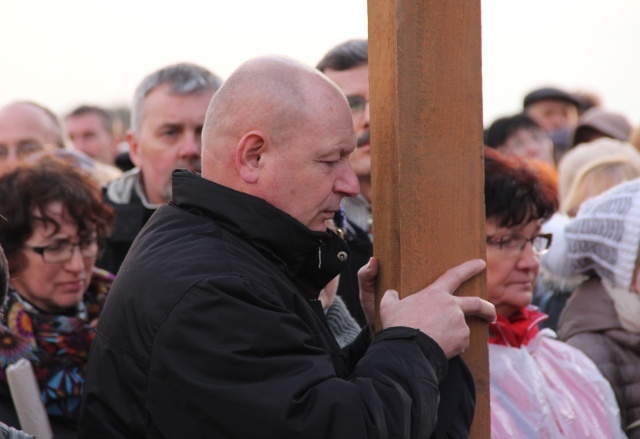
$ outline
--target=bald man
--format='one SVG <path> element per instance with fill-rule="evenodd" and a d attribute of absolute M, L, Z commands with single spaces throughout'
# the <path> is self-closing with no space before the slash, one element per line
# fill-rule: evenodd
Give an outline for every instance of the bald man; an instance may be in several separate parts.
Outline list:
<path fill-rule="evenodd" d="M 80 438 L 224 437 L 235 438 L 426 438 L 435 429 L 439 382 L 446 372 L 447 360 L 467 348 L 469 331 L 464 321 L 465 312 L 494 320 L 494 307 L 478 298 L 458 298 L 451 294 L 460 283 L 483 270 L 483 261 L 470 261 L 447 272 L 429 288 L 400 301 L 395 291 L 386 292 L 380 307 L 383 330 L 373 335 L 368 326 L 348 349 L 341 351 L 327 327 L 318 293 L 340 271 L 350 256 L 346 244 L 326 227 L 344 197 L 356 195 L 360 187 L 348 159 L 357 144 L 348 103 L 337 87 L 316 70 L 288 58 L 268 57 L 250 60 L 233 73 L 214 97 L 208 109 L 203 134 L 202 176 L 185 170 L 173 172 L 173 202 L 160 207 L 137 238 L 121 268 L 98 325 L 87 372 L 80 423 Z M 362 271 L 361 280 L 369 322 L 373 323 L 372 288 L 378 264 L 374 258 Z"/>
<path fill-rule="evenodd" d="M 46 147 L 56 147 L 63 148 L 62 132 L 60 123 L 52 112 L 46 108 L 33 102 L 25 101 L 17 101 L 0 108 L 0 174 L 8 171 L 29 155 L 42 150 Z"/>

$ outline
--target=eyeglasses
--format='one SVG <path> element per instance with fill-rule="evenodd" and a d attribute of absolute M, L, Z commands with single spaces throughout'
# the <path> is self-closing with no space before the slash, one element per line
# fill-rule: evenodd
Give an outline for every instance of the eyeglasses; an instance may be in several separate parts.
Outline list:
<path fill-rule="evenodd" d="M 537 234 L 530 238 L 517 234 L 513 234 L 509 235 L 505 235 L 497 239 L 495 236 L 486 236 L 486 244 L 496 246 L 508 256 L 518 256 L 524 249 L 527 243 L 531 243 L 533 252 L 538 256 L 547 253 L 548 250 L 552 241 L 552 234 Z"/>
<path fill-rule="evenodd" d="M 347 100 L 352 113 L 358 113 L 363 111 L 369 102 L 369 100 L 361 96 L 357 95 L 350 95 L 352 96 L 347 96 Z"/>
<path fill-rule="evenodd" d="M 34 247 L 25 245 L 23 247 L 31 250 L 41 255 L 45 263 L 63 263 L 72 259 L 74 253 L 75 247 L 79 248 L 83 258 L 90 258 L 97 257 L 100 251 L 100 244 L 98 238 L 89 238 L 76 243 L 74 243 L 67 241 L 60 241 L 54 244 L 48 246 Z"/>
<path fill-rule="evenodd" d="M 14 147 L 10 147 L 5 145 L 0 145 L 0 160 L 6 160 L 9 156 L 12 149 L 15 151 L 15 155 L 20 159 L 23 159 L 28 156 L 32 154 L 41 151 L 45 147 L 38 143 L 34 142 L 26 142 L 18 145 Z"/>

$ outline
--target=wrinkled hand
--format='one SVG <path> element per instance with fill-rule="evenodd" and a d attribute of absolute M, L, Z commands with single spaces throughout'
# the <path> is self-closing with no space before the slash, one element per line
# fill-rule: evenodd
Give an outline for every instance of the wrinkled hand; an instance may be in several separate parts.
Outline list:
<path fill-rule="evenodd" d="M 419 329 L 437 342 L 443 350 L 447 358 L 451 358 L 465 351 L 469 344 L 469 335 L 470 331 L 465 321 L 465 316 L 477 316 L 489 322 L 495 321 L 496 315 L 494 306 L 490 303 L 477 297 L 457 297 L 452 294 L 462 283 L 483 271 L 486 265 L 483 260 L 470 260 L 449 270 L 428 287 L 401 300 L 397 291 L 388 290 L 383 297 L 380 304 L 380 315 L 383 328 L 395 326 L 403 326 Z"/>
<path fill-rule="evenodd" d="M 374 290 L 379 268 L 379 264 L 377 258 L 371 257 L 368 263 L 358 270 L 359 291 L 360 299 L 364 314 L 368 324 L 372 331 L 375 332 L 375 299 Z"/>

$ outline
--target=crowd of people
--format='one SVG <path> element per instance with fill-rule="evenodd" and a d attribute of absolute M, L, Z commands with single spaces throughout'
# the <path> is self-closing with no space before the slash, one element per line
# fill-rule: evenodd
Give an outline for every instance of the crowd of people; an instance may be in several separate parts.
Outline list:
<path fill-rule="evenodd" d="M 488 324 L 492 437 L 574 437 L 640 438 L 640 144 L 640 138 L 624 115 L 606 109 L 596 97 L 546 86 L 523 96 L 522 112 L 498 118 L 484 131 L 486 258 L 455 266 L 426 288 L 402 299 L 391 289 L 379 299 L 378 318 L 373 291 L 381 263 L 373 256 L 373 232 L 368 47 L 367 40 L 349 40 L 333 48 L 313 68 L 285 56 L 266 56 L 247 61 L 224 80 L 202 66 L 186 63 L 165 66 L 142 79 L 133 96 L 129 122 L 103 107 L 84 104 L 60 118 L 41 104 L 25 100 L 0 107 L 0 244 L 7 261 L 0 257 L 0 428 L 24 428 L 28 417 L 6 370 L 23 358 L 31 364 L 40 391 L 35 400 L 44 407 L 54 438 L 269 437 L 440 438 L 469 436 L 476 401 L 473 377 L 460 355 L 469 346 L 468 316 L 478 316 Z M 454 295 L 459 285 L 486 270 L 487 300 Z"/>

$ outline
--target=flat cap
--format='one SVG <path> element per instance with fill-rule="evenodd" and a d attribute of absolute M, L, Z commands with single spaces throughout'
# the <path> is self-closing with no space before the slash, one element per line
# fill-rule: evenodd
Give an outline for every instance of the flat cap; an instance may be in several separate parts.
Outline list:
<path fill-rule="evenodd" d="M 534 103 L 543 100 L 559 100 L 567 102 L 574 105 L 579 108 L 582 104 L 579 98 L 569 93 L 559 89 L 551 87 L 546 87 L 535 90 L 526 95 L 523 102 L 523 107 L 525 108 Z"/>

